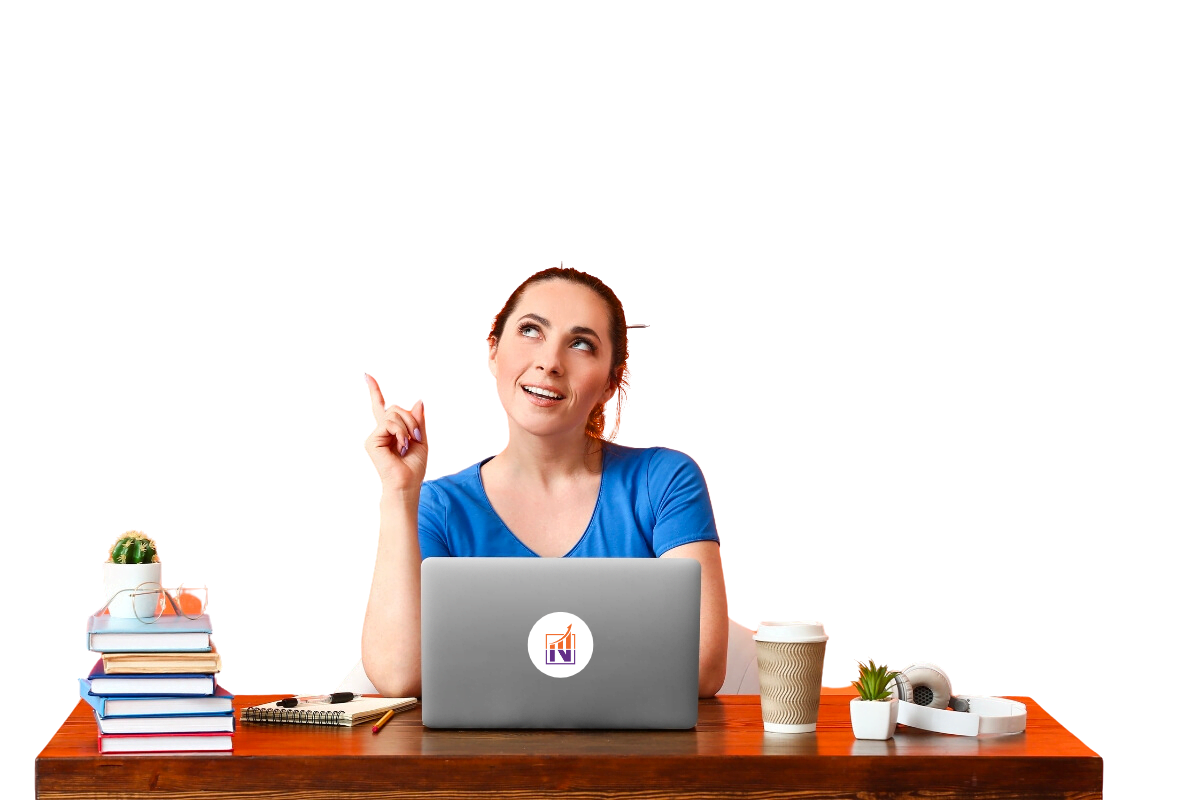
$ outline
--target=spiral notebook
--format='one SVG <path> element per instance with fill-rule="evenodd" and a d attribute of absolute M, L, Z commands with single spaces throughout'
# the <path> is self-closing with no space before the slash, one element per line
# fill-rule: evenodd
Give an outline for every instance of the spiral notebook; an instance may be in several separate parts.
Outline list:
<path fill-rule="evenodd" d="M 389 710 L 402 711 L 417 704 L 418 698 L 363 697 L 346 703 L 330 704 L 312 703 L 293 708 L 281 708 L 274 702 L 244 708 L 241 713 L 241 722 L 271 722 L 350 726 L 367 722 L 380 718 Z"/>

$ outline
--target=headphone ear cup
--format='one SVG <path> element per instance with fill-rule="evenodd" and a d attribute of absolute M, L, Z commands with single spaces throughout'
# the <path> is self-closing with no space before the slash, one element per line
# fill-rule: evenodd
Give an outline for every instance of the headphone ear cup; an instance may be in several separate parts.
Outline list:
<path fill-rule="evenodd" d="M 902 670 L 892 681 L 887 684 L 886 689 L 891 692 L 891 697 L 903 702 L 912 702 L 913 690 L 911 682 Z"/>
<path fill-rule="evenodd" d="M 901 675 L 908 683 L 909 696 L 899 698 L 921 706 L 925 706 L 940 710 L 945 709 L 949 706 L 952 693 L 950 681 L 945 672 L 934 664 L 915 664 L 906 668 Z"/>

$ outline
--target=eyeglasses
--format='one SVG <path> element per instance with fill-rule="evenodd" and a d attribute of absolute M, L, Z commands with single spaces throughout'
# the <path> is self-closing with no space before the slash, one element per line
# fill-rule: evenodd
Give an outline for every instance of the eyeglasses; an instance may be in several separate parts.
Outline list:
<path fill-rule="evenodd" d="M 126 610 L 132 605 L 133 616 L 143 623 L 153 623 L 163 616 L 179 615 L 191 619 L 199 618 L 206 611 L 208 599 L 208 587 L 178 587 L 169 591 L 156 582 L 145 582 L 132 589 L 126 589 L 114 594 L 95 615 L 113 614 L 111 608 L 115 604 L 123 612 L 119 616 L 131 616 Z"/>

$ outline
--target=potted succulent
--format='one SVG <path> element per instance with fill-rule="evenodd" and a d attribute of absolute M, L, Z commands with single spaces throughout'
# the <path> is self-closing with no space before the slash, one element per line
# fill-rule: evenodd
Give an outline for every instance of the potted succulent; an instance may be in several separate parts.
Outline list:
<path fill-rule="evenodd" d="M 103 565 L 105 596 L 110 600 L 108 608 L 110 615 L 120 617 L 154 618 L 159 595 L 155 593 L 142 594 L 135 598 L 130 598 L 130 591 L 147 582 L 161 586 L 161 567 L 155 542 L 140 531 L 126 531 L 110 548 L 108 561 Z M 136 610 L 133 602 L 139 603 Z"/>
<path fill-rule="evenodd" d="M 850 700 L 850 711 L 853 733 L 857 739 L 885 740 L 891 738 L 895 732 L 899 707 L 897 699 L 885 687 L 900 673 L 888 670 L 886 664 L 876 667 L 872 659 L 867 666 L 859 662 L 859 680 L 851 683 L 860 695 Z"/>

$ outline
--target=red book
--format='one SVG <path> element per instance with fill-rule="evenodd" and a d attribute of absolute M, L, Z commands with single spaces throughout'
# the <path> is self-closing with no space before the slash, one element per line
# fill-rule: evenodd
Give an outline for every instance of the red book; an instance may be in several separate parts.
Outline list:
<path fill-rule="evenodd" d="M 173 752 L 210 752 L 233 751 L 233 734 L 225 732 L 212 732 L 210 733 L 184 733 L 98 734 L 98 749 L 100 753 Z"/>

